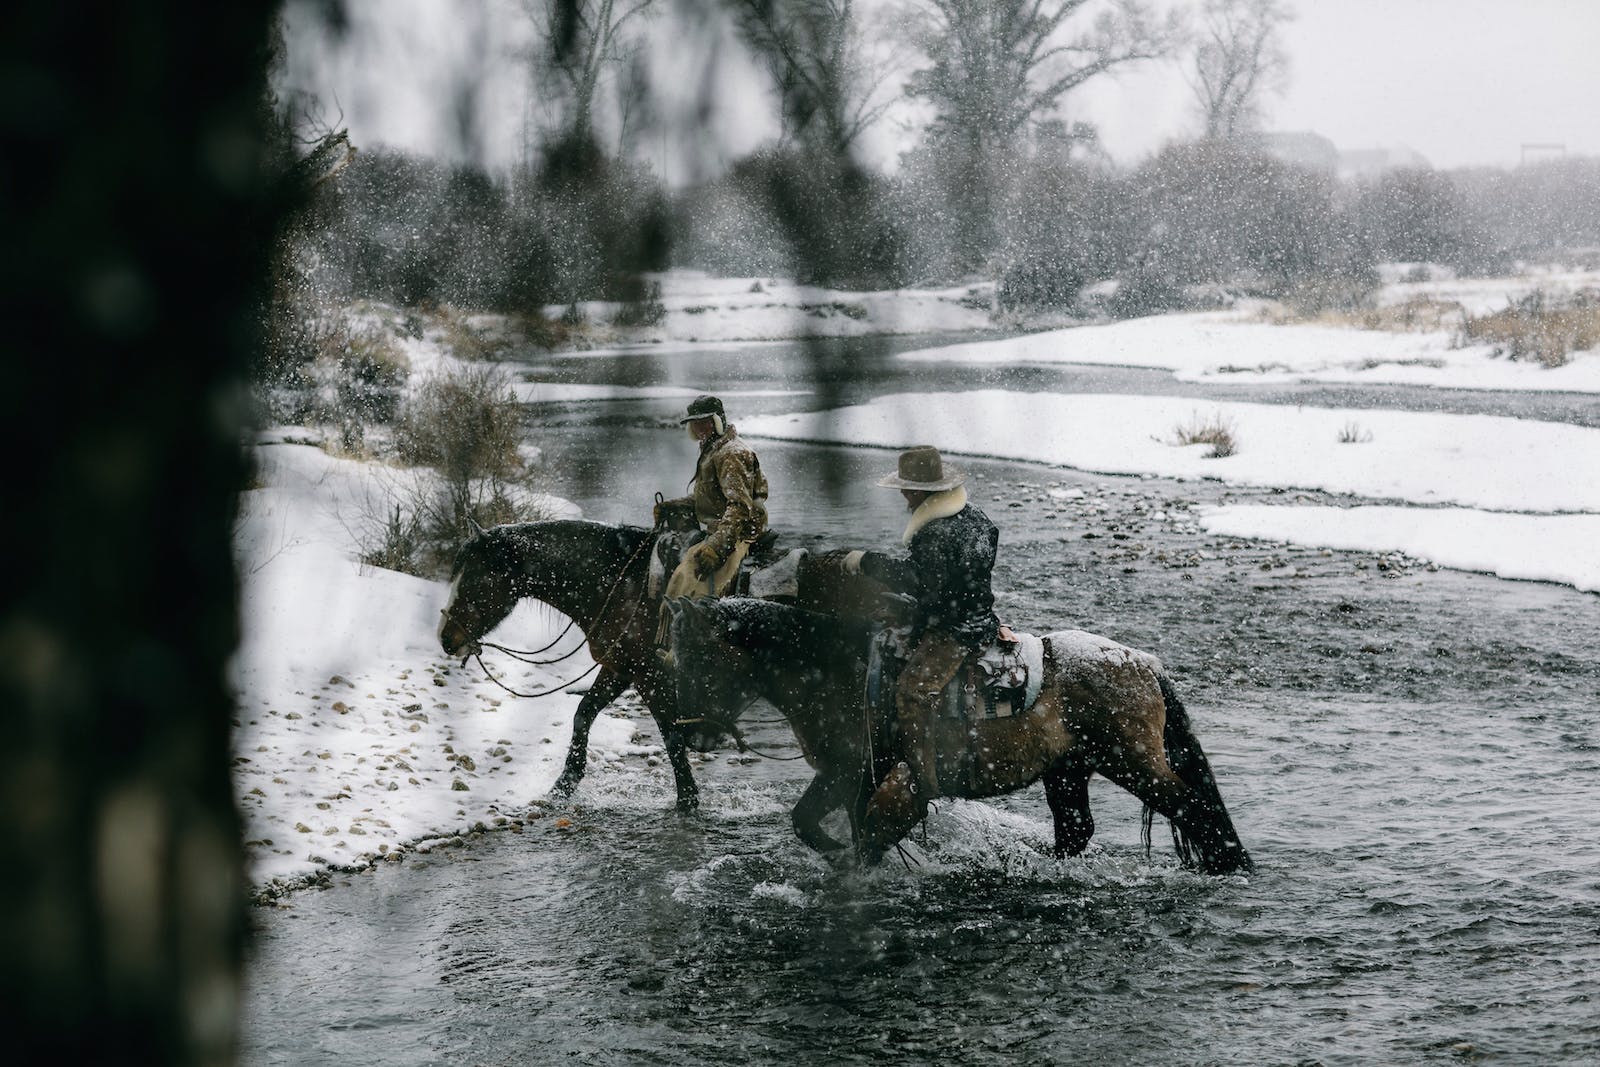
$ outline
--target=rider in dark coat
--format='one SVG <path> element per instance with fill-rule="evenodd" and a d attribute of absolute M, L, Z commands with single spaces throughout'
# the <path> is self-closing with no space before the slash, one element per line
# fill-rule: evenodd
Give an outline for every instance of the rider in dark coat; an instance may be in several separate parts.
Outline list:
<path fill-rule="evenodd" d="M 896 471 L 877 484 L 900 489 L 913 513 L 903 537 L 909 554 L 901 559 L 877 552 L 851 553 L 845 569 L 863 573 L 915 598 L 917 605 L 913 650 L 899 677 L 895 698 L 902 759 L 878 788 L 868 808 L 868 836 L 878 833 L 893 841 L 925 814 L 927 802 L 939 793 L 937 758 L 932 742 L 933 720 L 941 693 L 967 657 L 993 642 L 999 629 L 991 583 L 998 545 L 998 530 L 982 511 L 967 502 L 962 472 L 944 463 L 936 448 L 921 446 L 901 453 Z"/>

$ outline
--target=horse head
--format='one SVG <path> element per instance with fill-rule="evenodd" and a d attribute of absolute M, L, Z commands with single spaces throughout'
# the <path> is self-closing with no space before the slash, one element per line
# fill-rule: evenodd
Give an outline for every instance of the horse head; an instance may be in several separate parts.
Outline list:
<path fill-rule="evenodd" d="M 738 718 L 759 692 L 752 682 L 749 651 L 730 641 L 728 627 L 738 624 L 726 618 L 725 602 L 682 598 L 666 602 L 671 615 L 671 640 L 679 725 L 686 743 L 702 752 L 714 748 L 735 730 Z"/>
<path fill-rule="evenodd" d="M 519 599 L 516 570 L 503 534 L 497 531 L 479 529 L 460 549 L 453 566 L 449 596 L 446 607 L 442 610 L 438 636 L 441 647 L 447 656 L 467 658 L 480 652 L 480 640 L 508 615 Z"/>

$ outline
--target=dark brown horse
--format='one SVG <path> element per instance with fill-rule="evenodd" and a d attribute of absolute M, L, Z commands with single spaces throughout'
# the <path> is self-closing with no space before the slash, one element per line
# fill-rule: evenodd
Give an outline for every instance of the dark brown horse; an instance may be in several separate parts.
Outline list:
<path fill-rule="evenodd" d="M 1063 631 L 1044 636 L 1044 676 L 1039 698 L 1024 715 L 980 721 L 941 719 L 935 725 L 936 748 L 952 758 L 939 760 L 940 790 L 947 796 L 982 798 L 1013 792 L 1042 779 L 1053 816 L 1057 854 L 1076 855 L 1094 832 L 1086 787 L 1097 771 L 1172 821 L 1180 856 L 1212 874 L 1252 869 L 1182 705 L 1156 657 L 1081 631 Z M 733 598 L 717 601 L 675 602 L 672 623 L 680 707 L 687 718 L 735 717 L 755 698 L 765 698 L 787 718 L 816 776 L 793 811 L 794 828 L 802 841 L 819 850 L 842 848 L 819 825 L 829 811 L 848 806 L 857 845 L 870 862 L 892 843 L 862 837 L 862 823 L 868 791 L 887 773 L 893 748 L 882 724 L 870 722 L 863 705 L 870 624 L 762 601 Z"/>
<path fill-rule="evenodd" d="M 476 654 L 482 641 L 524 597 L 540 600 L 568 616 L 581 628 L 599 670 L 579 704 L 564 767 L 550 795 L 569 796 L 585 775 L 589 732 L 600 711 L 631 687 L 639 693 L 660 731 L 675 779 L 678 808 L 688 811 L 698 807 L 698 792 L 687 757 L 687 741 L 692 738 L 696 747 L 712 748 L 723 735 L 700 722 L 689 731 L 677 725 L 675 680 L 655 652 L 661 599 L 649 596 L 649 557 L 655 546 L 656 530 L 572 520 L 504 525 L 480 531 L 461 548 L 454 563 L 449 601 L 443 612 L 438 636 L 444 652 L 452 657 Z M 800 564 L 800 603 L 826 611 L 857 611 L 877 597 L 882 588 L 864 579 L 851 580 L 840 573 L 838 551 L 811 555 Z"/>
<path fill-rule="evenodd" d="M 538 599 L 571 618 L 581 629 L 599 669 L 578 707 L 564 767 L 551 795 L 568 796 L 585 774 L 590 727 L 600 711 L 630 687 L 638 692 L 659 728 L 675 779 L 678 809 L 688 811 L 698 807 L 698 791 L 689 765 L 683 730 L 675 726 L 675 681 L 654 653 L 660 600 L 648 596 L 649 556 L 655 537 L 650 529 L 571 520 L 504 525 L 480 532 L 462 547 L 454 564 L 450 595 L 439 630 L 440 647 L 451 657 L 475 654 L 481 641 L 524 598 Z"/>

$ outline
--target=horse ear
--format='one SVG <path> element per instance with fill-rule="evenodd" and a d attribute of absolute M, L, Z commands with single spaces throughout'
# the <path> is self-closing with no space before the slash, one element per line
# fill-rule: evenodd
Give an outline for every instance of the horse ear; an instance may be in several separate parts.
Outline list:
<path fill-rule="evenodd" d="M 468 521 L 473 532 L 474 536 L 479 536 L 485 533 L 485 529 L 474 517 L 469 515 Z"/>

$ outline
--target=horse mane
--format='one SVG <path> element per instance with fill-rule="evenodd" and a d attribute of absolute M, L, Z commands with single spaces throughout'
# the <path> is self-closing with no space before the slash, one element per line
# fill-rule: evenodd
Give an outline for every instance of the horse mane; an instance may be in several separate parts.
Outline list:
<path fill-rule="evenodd" d="M 481 531 L 466 543 L 458 554 L 452 570 L 452 576 L 460 573 L 470 553 L 479 552 L 488 556 L 499 569 L 511 569 L 536 540 L 545 539 L 575 544 L 583 542 L 588 551 L 602 553 L 631 570 L 638 566 L 648 566 L 648 554 L 639 552 L 640 541 L 651 537 L 654 531 L 646 527 L 603 523 L 576 519 L 559 519 L 503 524 Z"/>

